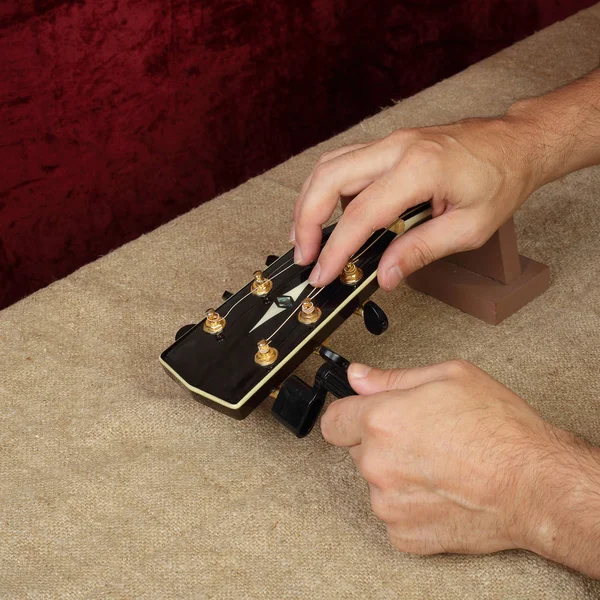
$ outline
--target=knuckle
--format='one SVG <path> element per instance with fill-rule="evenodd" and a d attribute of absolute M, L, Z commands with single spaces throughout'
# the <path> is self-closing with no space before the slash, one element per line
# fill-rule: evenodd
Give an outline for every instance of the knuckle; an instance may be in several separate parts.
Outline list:
<path fill-rule="evenodd" d="M 313 181 L 320 182 L 330 177 L 332 170 L 330 162 L 325 162 L 316 165 L 313 174 L 313 178 L 312 176 Z"/>
<path fill-rule="evenodd" d="M 366 219 L 368 215 L 368 211 L 366 206 L 364 202 L 359 199 L 353 199 L 347 206 L 344 212 L 343 219 L 353 222 L 356 221 L 362 222 Z"/>
<path fill-rule="evenodd" d="M 346 161 L 351 162 L 357 162 L 361 155 L 360 149 L 352 149 L 342 155 L 341 158 Z"/>
<path fill-rule="evenodd" d="M 389 483 L 389 479 L 385 474 L 381 461 L 370 455 L 365 455 L 360 462 L 359 469 L 361 474 L 366 481 L 381 489 L 387 488 Z"/>
<path fill-rule="evenodd" d="M 391 523 L 393 521 L 392 514 L 392 507 L 390 503 L 383 494 L 376 490 L 371 492 L 370 496 L 371 506 L 374 514 L 381 520 L 387 523 Z"/>
<path fill-rule="evenodd" d="M 487 241 L 488 237 L 483 227 L 480 227 L 478 223 L 474 222 L 462 233 L 459 239 L 460 248 L 466 250 L 472 250 L 480 248 Z"/>
<path fill-rule="evenodd" d="M 439 166 L 442 159 L 441 155 L 443 150 L 443 146 L 437 142 L 432 140 L 420 140 L 410 145 L 406 151 L 403 158 L 404 163 L 412 167 L 421 166 L 425 164 L 429 165 L 434 169 Z"/>
<path fill-rule="evenodd" d="M 399 550 L 403 552 L 402 543 L 402 538 L 399 531 L 398 531 L 396 526 L 388 524 L 386 528 L 387 535 L 389 540 L 394 547 Z"/>
<path fill-rule="evenodd" d="M 316 163 L 316 166 L 322 165 L 322 164 L 327 162 L 332 159 L 335 155 L 336 154 L 332 151 L 324 151 L 319 157 Z"/>
<path fill-rule="evenodd" d="M 370 410 L 365 411 L 363 418 L 363 427 L 366 433 L 372 436 L 378 436 L 387 432 L 388 424 L 388 420 L 384 414 L 374 408 Z"/>
<path fill-rule="evenodd" d="M 420 134 L 419 134 L 418 130 L 410 128 L 401 128 L 392 132 L 380 141 L 395 144 L 404 144 L 411 140 L 417 139 Z"/>
<path fill-rule="evenodd" d="M 454 359 L 446 362 L 446 372 L 449 377 L 454 378 L 461 378 L 470 373 L 473 367 L 473 365 L 467 361 L 462 359 Z"/>
<path fill-rule="evenodd" d="M 414 551 L 415 545 L 409 540 L 407 540 L 403 534 L 402 528 L 396 525 L 388 524 L 386 530 L 387 528 L 387 534 L 391 544 L 398 550 L 402 552 L 415 553 Z"/>
<path fill-rule="evenodd" d="M 371 196 L 373 202 L 378 205 L 388 197 L 396 195 L 395 185 L 394 179 L 390 177 L 381 177 L 373 186 Z"/>

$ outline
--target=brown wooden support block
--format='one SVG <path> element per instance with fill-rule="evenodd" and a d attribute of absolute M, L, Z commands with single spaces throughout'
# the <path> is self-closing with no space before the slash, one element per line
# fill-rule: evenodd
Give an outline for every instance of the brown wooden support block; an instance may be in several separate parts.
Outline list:
<path fill-rule="evenodd" d="M 549 268 L 543 264 L 518 254 L 516 235 L 512 218 L 500 228 L 485 245 L 476 250 L 456 254 L 428 265 L 407 278 L 407 283 L 414 289 L 420 291 L 491 324 L 497 324 L 514 313 L 548 289 L 549 285 Z"/>

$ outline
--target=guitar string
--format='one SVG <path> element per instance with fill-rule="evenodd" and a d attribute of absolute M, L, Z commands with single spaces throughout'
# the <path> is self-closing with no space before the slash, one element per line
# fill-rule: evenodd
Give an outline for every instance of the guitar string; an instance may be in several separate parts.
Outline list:
<path fill-rule="evenodd" d="M 225 315 L 222 317 L 225 318 L 230 314 L 233 309 L 249 296 L 252 295 L 252 291 L 250 291 L 231 306 Z M 281 270 L 276 273 L 269 278 L 271 281 L 273 280 L 287 270 L 296 265 L 293 262 Z"/>
<path fill-rule="evenodd" d="M 373 246 L 376 242 L 380 240 L 386 232 L 390 231 L 392 227 L 394 227 L 398 222 L 403 220 L 399 217 L 387 227 L 386 227 L 382 233 L 365 248 L 361 252 L 349 260 L 355 264 L 358 259 Z"/>
<path fill-rule="evenodd" d="M 270 277 L 271 280 L 283 273 L 286 270 L 290 268 L 296 264 L 293 261 L 293 257 L 292 255 L 291 261 L 292 262 L 285 267 L 271 276 Z M 332 226 L 337 224 L 340 218 L 341 217 L 339 217 L 335 219 L 330 223 L 324 225 L 324 228 Z M 321 251 L 326 243 L 321 243 L 320 246 Z M 288 263 L 283 263 L 286 264 Z"/>
<path fill-rule="evenodd" d="M 388 231 L 402 219 L 398 218 L 393 222 L 374 240 L 361 252 L 352 257 L 349 262 L 355 263 L 366 252 Z M 292 257 L 290 264 L 289 264 L 270 276 L 269 280 L 273 280 L 295 265 Z M 276 331 L 267 338 L 267 341 L 271 340 L 274 336 L 287 322 L 295 313 L 300 308 L 301 304 L 300 303 Z M 234 308 L 239 304 L 253 293 L 250 291 L 231 306 L 223 318 L 227 318 Z M 313 296 L 307 296 L 311 299 L 317 296 L 324 288 L 322 288 Z M 339 218 L 328 225 L 327 226 L 336 224 L 339 220 Z M 321 250 L 325 245 L 321 244 Z"/>
<path fill-rule="evenodd" d="M 244 300 L 251 295 L 252 295 L 252 291 L 250 291 L 231 306 L 227 312 L 222 318 L 226 318 L 231 313 L 233 309 L 237 306 Z M 273 280 L 295 265 L 292 258 L 290 264 L 289 264 L 269 277 L 271 281 Z M 339 220 L 339 218 L 326 225 L 327 227 L 336 224 Z M 324 244 L 321 244 L 321 249 L 323 248 Z"/>
<path fill-rule="evenodd" d="M 350 261 L 356 264 L 356 261 L 380 239 L 388 231 L 398 223 L 402 219 L 399 217 L 393 222 L 374 240 L 361 252 L 353 257 Z M 276 334 L 277 334 L 302 306 L 302 301 L 284 321 L 266 340 L 269 343 Z M 308 299 L 312 300 L 318 296 L 326 287 L 321 288 L 313 288 L 312 292 L 309 292 Z M 312 293 L 316 291 L 316 293 Z"/>
<path fill-rule="evenodd" d="M 385 234 L 385 231 L 377 238 L 359 254 L 354 256 L 349 260 L 352 262 L 356 260 L 361 256 L 374 244 Z M 290 268 L 295 265 L 292 257 L 292 262 L 275 273 L 268 278 L 272 280 L 274 279 Z M 396 224 L 400 219 L 399 217 L 398 219 L 388 226 L 387 230 L 396 225 Z M 336 224 L 339 220 L 339 218 L 328 225 L 327 226 Z M 322 250 L 325 244 L 324 243 L 319 246 Z"/>
<path fill-rule="evenodd" d="M 361 252 L 357 255 L 350 259 L 350 262 L 355 262 L 359 258 L 377 242 L 382 236 L 399 222 L 404 220 L 401 215 L 393 222 L 374 240 Z M 413 208 L 421 207 L 419 205 Z M 405 212 L 405 217 L 407 216 Z M 409 214 L 412 216 L 412 213 Z M 416 213 L 419 214 L 421 213 Z"/>
<path fill-rule="evenodd" d="M 270 275 L 269 279 L 273 280 L 284 272 L 290 268 L 295 265 L 292 258 L 292 262 L 288 265 L 282 269 L 271 276 Z"/>
<path fill-rule="evenodd" d="M 278 333 L 302 306 L 302 301 L 297 306 L 284 321 L 271 335 L 266 338 L 266 341 L 271 341 L 274 336 Z M 401 219 L 399 218 L 395 221 L 366 248 L 358 255 L 351 259 L 352 263 L 357 260 L 375 243 L 392 227 Z M 318 296 L 325 288 L 314 288 L 308 295 L 308 299 L 312 300 Z M 296 263 L 293 263 L 284 269 L 285 271 Z M 275 275 L 270 278 L 274 279 Z M 284 271 L 282 271 L 277 274 L 280 274 Z"/>
<path fill-rule="evenodd" d="M 227 312 L 222 318 L 225 319 L 237 305 L 238 305 L 245 299 L 253 293 L 250 291 L 236 302 L 230 308 Z"/>
<path fill-rule="evenodd" d="M 360 252 L 352 257 L 349 262 L 353 262 L 355 264 L 362 255 L 366 252 L 389 231 L 399 222 L 402 220 L 402 217 L 398 217 L 378 236 L 365 248 Z M 265 339 L 269 343 L 274 337 L 289 321 L 299 310 L 302 305 L 303 300 L 298 305 L 275 331 Z M 317 297 L 326 287 L 315 288 L 309 293 L 307 298 L 311 300 Z M 278 273 L 280 274 L 295 264 L 293 263 Z M 271 279 L 272 279 L 277 275 L 273 275 Z"/>

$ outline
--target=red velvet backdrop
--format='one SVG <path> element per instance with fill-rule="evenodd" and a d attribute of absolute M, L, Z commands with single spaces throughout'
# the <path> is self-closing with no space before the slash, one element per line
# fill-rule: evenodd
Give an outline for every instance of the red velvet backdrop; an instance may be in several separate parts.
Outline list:
<path fill-rule="evenodd" d="M 391 103 L 441 79 L 580 8 L 594 4 L 595 0 L 388 0 L 369 1 L 333 0 L 205 0 L 5 0 L 0 7 L 0 307 L 5 306 L 105 253 Z"/>

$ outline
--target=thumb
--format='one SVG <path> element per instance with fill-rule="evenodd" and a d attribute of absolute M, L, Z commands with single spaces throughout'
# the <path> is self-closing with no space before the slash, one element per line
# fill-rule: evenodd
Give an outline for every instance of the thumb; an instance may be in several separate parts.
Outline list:
<path fill-rule="evenodd" d="M 434 218 L 400 236 L 389 246 L 380 261 L 378 268 L 379 283 L 382 288 L 389 291 L 397 286 L 401 280 L 423 267 L 441 258 L 457 252 L 477 247 L 475 241 L 478 236 L 472 221 L 457 211 L 452 211 Z"/>
<path fill-rule="evenodd" d="M 351 387 L 360 395 L 370 395 L 392 390 L 407 390 L 435 380 L 443 379 L 448 373 L 443 363 L 418 368 L 385 370 L 374 368 L 358 363 L 352 363 L 348 370 L 348 377 Z"/>

